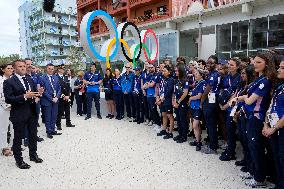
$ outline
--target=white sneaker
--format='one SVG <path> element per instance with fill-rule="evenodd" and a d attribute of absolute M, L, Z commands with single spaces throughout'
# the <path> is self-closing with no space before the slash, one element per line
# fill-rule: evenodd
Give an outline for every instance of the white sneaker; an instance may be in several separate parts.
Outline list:
<path fill-rule="evenodd" d="M 153 126 L 153 122 L 151 121 L 146 125 L 151 126 Z"/>
<path fill-rule="evenodd" d="M 161 126 L 160 126 L 156 124 L 154 124 L 153 130 L 158 131 L 160 130 Z"/>
<path fill-rule="evenodd" d="M 130 119 L 127 117 L 126 117 L 122 120 L 127 121 Z"/>
<path fill-rule="evenodd" d="M 228 146 L 227 143 L 225 143 L 223 144 L 219 147 L 223 150 L 227 149 Z"/>
<path fill-rule="evenodd" d="M 251 187 L 254 188 L 266 188 L 267 186 L 267 185 L 266 181 L 262 182 L 258 182 L 253 179 L 249 179 L 251 180 L 247 180 L 245 183 L 246 185 Z"/>
<path fill-rule="evenodd" d="M 149 124 L 149 120 L 147 119 L 144 123 L 144 125 L 148 125 Z"/>
<path fill-rule="evenodd" d="M 133 122 L 134 119 L 131 117 L 130 119 L 129 117 L 129 122 Z"/>
<path fill-rule="evenodd" d="M 248 172 L 243 172 L 245 173 L 241 173 L 240 176 L 243 180 L 248 179 L 252 179 L 253 178 L 251 174 Z"/>

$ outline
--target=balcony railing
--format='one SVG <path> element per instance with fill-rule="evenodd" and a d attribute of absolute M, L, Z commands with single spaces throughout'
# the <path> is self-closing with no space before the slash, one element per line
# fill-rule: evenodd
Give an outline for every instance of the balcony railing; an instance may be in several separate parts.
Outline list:
<path fill-rule="evenodd" d="M 92 3 L 99 1 L 97 0 L 77 0 L 77 8 L 80 8 Z"/>
<path fill-rule="evenodd" d="M 129 4 L 130 8 L 131 8 L 135 6 L 145 4 L 153 1 L 157 2 L 157 0 L 129 0 Z"/>
<path fill-rule="evenodd" d="M 127 7 L 127 0 L 121 0 L 119 1 L 115 2 L 117 3 L 112 3 L 112 4 L 108 6 L 108 13 L 112 14 L 111 15 L 115 14 L 119 14 L 124 11 L 126 11 Z"/>
<path fill-rule="evenodd" d="M 144 24 L 150 22 L 152 22 L 164 19 L 170 18 L 170 13 L 168 12 L 165 12 L 161 13 L 153 13 L 149 16 L 139 16 L 133 19 L 131 19 L 128 21 L 134 22 L 136 24 Z"/>

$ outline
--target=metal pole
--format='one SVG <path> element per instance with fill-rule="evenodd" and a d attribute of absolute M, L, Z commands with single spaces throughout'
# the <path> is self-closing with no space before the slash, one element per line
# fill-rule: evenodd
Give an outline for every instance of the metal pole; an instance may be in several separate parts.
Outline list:
<path fill-rule="evenodd" d="M 198 42 L 198 59 L 201 59 L 201 54 L 202 40 L 202 26 L 203 22 L 202 19 L 203 11 L 200 11 L 199 16 L 198 20 L 199 18 L 199 27 Z"/>

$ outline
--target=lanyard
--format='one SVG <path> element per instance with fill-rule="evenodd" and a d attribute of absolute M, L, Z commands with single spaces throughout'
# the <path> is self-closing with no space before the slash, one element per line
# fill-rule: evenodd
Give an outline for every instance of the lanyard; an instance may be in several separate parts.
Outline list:
<path fill-rule="evenodd" d="M 135 78 L 135 85 L 134 87 L 136 90 L 137 86 L 137 82 L 138 84 L 137 80 L 139 80 L 140 76 L 139 76 Z"/>
<path fill-rule="evenodd" d="M 204 80 L 200 80 L 196 85 L 194 88 L 194 90 L 198 88 L 199 86 Z"/>
<path fill-rule="evenodd" d="M 56 94 L 56 91 L 53 84 L 54 82 L 54 80 L 52 76 L 48 76 L 49 78 L 50 83 L 55 97 Z"/>
<path fill-rule="evenodd" d="M 114 80 L 115 80 L 117 85 L 120 87 L 121 87 L 121 86 L 118 81 L 119 78 L 115 78 Z"/>
<path fill-rule="evenodd" d="M 279 96 L 284 93 L 284 89 L 283 91 L 284 87 L 284 84 L 283 84 L 279 86 L 278 87 L 275 91 L 272 100 L 273 98 L 272 103 L 273 112 L 274 111 L 276 111 L 277 103 L 276 104 L 277 100 L 278 96 Z"/>
<path fill-rule="evenodd" d="M 93 77 L 95 73 L 92 73 L 91 77 L 89 79 L 89 83 Z"/>

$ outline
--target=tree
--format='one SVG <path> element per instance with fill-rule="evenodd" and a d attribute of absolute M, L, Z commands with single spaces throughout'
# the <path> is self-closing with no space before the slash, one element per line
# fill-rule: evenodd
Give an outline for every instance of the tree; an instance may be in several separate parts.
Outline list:
<path fill-rule="evenodd" d="M 86 59 L 87 58 L 85 53 L 83 52 L 82 48 L 75 47 L 71 47 L 69 56 L 67 58 L 67 62 L 69 62 L 70 66 L 70 68 L 74 70 L 76 72 L 80 70 L 85 70 L 86 68 L 86 63 L 85 65 Z"/>
<path fill-rule="evenodd" d="M 5 55 L 0 56 L 0 65 L 7 63 L 10 63 L 15 60 L 20 59 L 20 55 L 18 54 L 10 54 L 12 55 L 4 56 Z"/>

